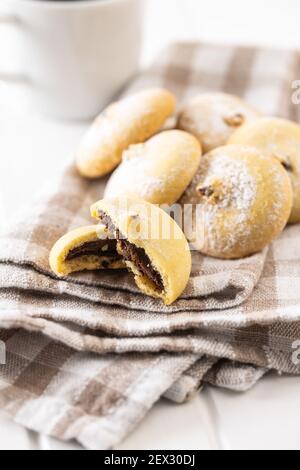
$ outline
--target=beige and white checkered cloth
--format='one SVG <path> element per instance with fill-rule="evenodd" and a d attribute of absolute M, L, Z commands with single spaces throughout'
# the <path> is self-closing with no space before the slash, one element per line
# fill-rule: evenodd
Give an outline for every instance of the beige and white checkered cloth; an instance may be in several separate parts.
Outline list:
<path fill-rule="evenodd" d="M 101 198 L 104 182 L 89 182 L 81 179 L 73 168 L 68 168 L 64 174 L 0 237 L 0 339 L 6 343 L 8 364 L 0 366 L 0 408 L 17 422 L 31 429 L 66 440 L 75 439 L 89 449 L 106 449 L 114 446 L 128 434 L 162 394 L 177 402 L 183 402 L 205 383 L 241 391 L 247 390 L 269 370 L 299 375 L 300 367 L 295 360 L 294 342 L 300 338 L 300 226 L 292 226 L 266 251 L 247 259 L 236 261 L 219 261 L 194 254 L 193 274 L 184 296 L 171 307 L 163 307 L 160 302 L 143 296 L 137 289 L 128 273 L 80 273 L 67 280 L 59 280 L 51 274 L 48 264 L 49 251 L 54 242 L 69 229 L 89 223 L 89 205 Z M 242 96 L 267 114 L 274 114 L 298 120 L 298 107 L 291 102 L 291 82 L 300 77 L 300 55 L 294 52 L 250 49 L 193 44 L 177 44 L 168 49 L 151 69 L 137 79 L 126 93 L 154 85 L 162 85 L 175 92 L 181 102 L 193 94 L 211 90 L 221 90 Z"/>

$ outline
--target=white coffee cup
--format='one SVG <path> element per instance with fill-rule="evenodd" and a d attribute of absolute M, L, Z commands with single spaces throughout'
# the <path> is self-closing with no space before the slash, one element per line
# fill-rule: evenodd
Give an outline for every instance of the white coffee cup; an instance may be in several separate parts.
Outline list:
<path fill-rule="evenodd" d="M 54 1 L 40 0 L 11 0 L 10 6 L 11 15 L 0 15 L 0 21 L 13 25 L 21 33 L 20 50 L 22 74 L 14 76 L 0 73 L 0 80 L 26 82 L 35 106 L 44 113 L 58 118 L 69 119 L 86 119 L 94 117 L 112 98 L 136 72 L 138 68 L 142 41 L 142 20 L 143 0 L 58 0 Z"/>

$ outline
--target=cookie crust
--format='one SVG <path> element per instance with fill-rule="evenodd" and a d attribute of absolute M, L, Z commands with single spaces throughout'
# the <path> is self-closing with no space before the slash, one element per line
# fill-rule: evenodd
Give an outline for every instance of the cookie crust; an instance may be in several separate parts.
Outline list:
<path fill-rule="evenodd" d="M 183 108 L 179 115 L 177 127 L 192 134 L 198 139 L 202 146 L 204 154 L 218 147 L 226 145 L 231 135 L 242 125 L 257 119 L 261 114 L 241 99 L 235 96 L 223 93 L 205 93 L 192 98 Z"/>
<path fill-rule="evenodd" d="M 175 130 L 169 130 L 161 133 L 153 137 L 143 144 L 132 146 L 123 155 L 123 161 L 113 174 L 108 182 L 105 192 L 105 198 L 123 197 L 124 196 L 143 200 L 155 204 L 174 204 L 181 196 L 190 183 L 196 172 L 200 163 L 201 153 L 201 148 L 199 143 L 196 138 L 186 132 Z"/>
<path fill-rule="evenodd" d="M 68 233 L 58 240 L 51 250 L 49 260 L 50 266 L 53 272 L 59 277 L 67 276 L 72 273 L 86 270 L 109 269 L 124 269 L 124 263 L 116 248 L 116 241 L 108 239 L 105 227 L 100 225 L 97 226 L 93 225 L 76 229 Z"/>
<path fill-rule="evenodd" d="M 89 178 L 96 178 L 104 176 L 114 170 L 121 161 L 123 152 L 131 145 L 142 143 L 160 130 L 167 119 L 174 113 L 176 106 L 176 101 L 173 95 L 165 89 L 151 89 L 137 93 L 111 105 L 97 118 L 83 139 L 78 150 L 76 160 L 79 173 L 83 176 Z"/>
<path fill-rule="evenodd" d="M 191 273 L 191 255 L 187 241 L 182 231 L 171 217 L 155 205 L 129 198 L 115 198 L 115 199 L 99 201 L 91 207 L 91 215 L 106 225 L 108 231 L 118 240 L 117 247 L 119 253 L 124 257 L 126 265 L 134 274 L 135 282 L 142 292 L 149 296 L 162 299 L 166 305 L 172 304 L 182 293 L 186 287 Z M 140 267 L 136 259 L 142 260 L 138 253 L 143 253 L 144 269 Z M 151 270 L 151 276 L 146 270 Z"/>
<path fill-rule="evenodd" d="M 277 238 L 287 224 L 292 209 L 292 187 L 287 173 L 278 161 L 254 148 L 236 145 L 231 145 L 216 149 L 203 157 L 197 175 L 181 200 L 181 204 L 192 204 L 195 209 L 191 217 L 193 222 L 197 228 L 197 235 L 194 241 L 195 248 L 204 254 L 214 257 L 226 259 L 234 259 L 246 257 L 260 251 Z"/>
<path fill-rule="evenodd" d="M 293 189 L 293 206 L 289 222 L 292 223 L 300 223 L 300 126 L 292 121 L 276 118 L 262 118 L 257 121 L 247 125 L 243 126 L 233 134 L 230 140 L 231 144 L 250 145 L 262 150 L 264 154 L 278 159 L 286 170 L 290 178 Z"/>

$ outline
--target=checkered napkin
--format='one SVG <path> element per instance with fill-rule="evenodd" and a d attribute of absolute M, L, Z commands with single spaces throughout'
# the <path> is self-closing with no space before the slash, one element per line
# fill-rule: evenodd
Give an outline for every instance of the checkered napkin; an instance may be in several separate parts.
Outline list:
<path fill-rule="evenodd" d="M 75 439 L 89 449 L 110 449 L 126 436 L 159 398 L 164 395 L 175 402 L 183 402 L 207 383 L 239 391 L 246 391 L 269 370 L 298 375 L 300 371 L 295 341 L 300 338 L 300 226 L 290 226 L 268 250 L 243 260 L 221 261 L 193 254 L 193 270 L 190 282 L 183 296 L 172 307 L 164 307 L 159 300 L 143 297 L 127 272 L 79 273 L 65 280 L 58 279 L 50 272 L 48 264 L 49 251 L 55 241 L 68 230 L 91 222 L 89 215 L 89 205 L 101 198 L 105 182 L 82 180 L 71 166 L 25 211 L 0 236 L 0 339 L 6 347 L 6 365 L 0 366 L 0 408 L 18 423 L 28 428 L 66 440 Z M 152 68 L 135 80 L 126 93 L 156 85 L 165 86 L 176 94 L 181 102 L 199 92 L 221 90 L 242 96 L 265 113 L 298 119 L 298 107 L 291 102 L 291 82 L 300 75 L 300 56 L 293 52 L 192 44 L 177 44 L 166 50 Z"/>

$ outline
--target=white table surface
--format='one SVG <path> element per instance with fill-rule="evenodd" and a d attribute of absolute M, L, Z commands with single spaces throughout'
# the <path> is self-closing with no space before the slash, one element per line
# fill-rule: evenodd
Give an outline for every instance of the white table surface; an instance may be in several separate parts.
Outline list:
<path fill-rule="evenodd" d="M 251 391 L 246 394 L 236 394 L 221 390 L 207 388 L 187 404 L 180 406 L 161 400 L 138 427 L 118 448 L 125 450 L 138 449 L 300 449 L 300 438 L 297 424 L 300 419 L 299 397 L 300 391 L 300 379 L 288 377 L 280 378 L 271 375 L 264 379 Z M 147 21 L 145 27 L 146 39 L 142 63 L 147 64 L 163 45 L 175 39 L 201 39 L 225 42 L 261 43 L 285 47 L 300 46 L 300 37 L 298 31 L 298 20 L 300 12 L 300 0 L 276 0 L 272 2 L 229 0 L 211 0 L 207 1 L 189 0 L 149 0 Z M 88 124 L 55 122 L 35 114 L 28 105 L 25 90 L 0 83 L 0 209 L 1 223 L 5 224 L 14 210 L 22 210 L 22 204 L 29 204 L 31 199 L 72 156 L 79 141 Z M 26 431 L 0 414 L 0 449 L 79 449 L 76 444 L 66 444 Z M 0 30 L 0 67 L 14 68 L 13 41 L 9 44 L 10 31 Z"/>

